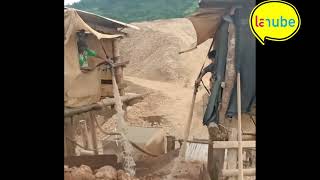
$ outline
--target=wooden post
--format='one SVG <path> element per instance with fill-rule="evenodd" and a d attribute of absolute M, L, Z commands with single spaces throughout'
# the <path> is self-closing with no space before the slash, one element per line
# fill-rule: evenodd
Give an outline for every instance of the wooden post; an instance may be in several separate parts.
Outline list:
<path fill-rule="evenodd" d="M 235 149 L 228 149 L 227 162 L 227 168 L 225 169 L 236 169 L 237 167 L 237 150 Z M 237 139 L 237 129 L 235 128 L 231 128 L 231 132 L 229 134 L 229 141 L 236 141 Z M 228 180 L 235 180 L 238 178 L 234 177 L 229 177 Z"/>
<path fill-rule="evenodd" d="M 216 149 L 214 146 L 215 143 L 212 135 L 210 135 L 210 130 L 209 132 L 209 136 L 208 153 L 208 159 L 207 164 L 208 170 L 211 180 L 219 180 L 221 176 L 222 168 L 223 170 L 224 160 L 225 148 Z"/>
<path fill-rule="evenodd" d="M 91 133 L 92 143 L 93 148 L 96 156 L 97 155 L 98 155 L 97 137 L 96 136 L 95 121 L 96 118 L 92 111 L 90 112 L 89 113 L 89 125 Z"/>
<path fill-rule="evenodd" d="M 88 148 L 88 141 L 89 143 L 88 136 L 88 132 L 87 125 L 85 120 L 81 120 L 79 121 L 81 129 L 81 133 L 82 137 L 83 145 L 87 151 Z"/>
<path fill-rule="evenodd" d="M 211 179 L 213 180 L 214 178 L 214 168 L 213 153 L 213 140 L 209 132 L 208 149 L 208 154 L 207 167 L 210 178 Z"/>
<path fill-rule="evenodd" d="M 115 73 L 113 69 L 111 69 L 112 77 L 113 92 L 115 101 L 115 106 L 116 114 L 118 118 L 117 129 L 122 133 L 127 131 L 125 131 L 127 124 L 126 126 L 125 117 L 125 111 L 123 109 L 123 103 L 122 103 L 120 94 L 118 86 L 116 80 L 115 76 L 116 77 Z"/>
<path fill-rule="evenodd" d="M 167 144 L 166 148 L 167 150 L 165 151 L 169 152 L 175 150 L 175 136 L 167 136 L 166 140 L 167 138 Z"/>
<path fill-rule="evenodd" d="M 120 61 L 120 51 L 119 44 L 120 40 L 121 39 L 117 38 L 113 40 L 113 59 L 114 63 L 119 63 Z M 115 73 L 117 84 L 123 84 L 123 67 L 121 66 L 117 66 L 119 67 L 115 67 Z M 122 96 L 126 93 L 124 93 L 124 89 L 122 88 L 120 89 L 119 90 L 120 96 Z"/>
<path fill-rule="evenodd" d="M 76 155 L 75 148 L 75 144 L 69 141 L 71 140 L 75 141 L 75 138 L 73 126 L 73 118 L 71 117 L 69 117 L 64 119 L 65 133 L 66 141 L 65 145 L 66 143 L 66 156 L 74 156 Z"/>
<path fill-rule="evenodd" d="M 222 96 L 221 107 L 219 110 L 219 122 L 222 124 L 226 123 L 225 122 L 225 116 L 230 100 L 231 95 L 234 85 L 236 79 L 235 62 L 235 25 L 232 23 L 229 24 L 228 33 L 229 31 L 228 38 L 228 43 L 227 58 L 226 62 L 225 79 L 225 85 L 223 88 L 223 92 Z"/>
<path fill-rule="evenodd" d="M 243 164 L 242 149 L 242 135 L 241 118 L 241 88 L 240 83 L 241 85 L 240 78 L 240 74 L 238 71 L 237 76 L 237 95 L 238 113 L 238 139 L 239 143 L 238 156 L 239 176 L 239 180 L 243 180 Z"/>
<path fill-rule="evenodd" d="M 64 157 L 67 157 L 67 152 L 68 154 L 67 149 L 67 145 L 66 132 L 65 134 L 66 129 L 64 126 Z"/>

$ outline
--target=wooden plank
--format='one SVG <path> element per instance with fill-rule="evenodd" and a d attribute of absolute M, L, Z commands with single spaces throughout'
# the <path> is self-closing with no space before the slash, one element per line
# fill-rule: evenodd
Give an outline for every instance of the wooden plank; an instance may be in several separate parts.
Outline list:
<path fill-rule="evenodd" d="M 227 149 L 238 148 L 238 141 L 213 141 L 213 148 L 216 149 Z M 243 141 L 242 144 L 243 144 L 243 148 L 255 148 L 256 146 L 256 141 Z M 210 143 L 208 141 L 206 142 L 202 140 L 188 140 L 185 142 L 191 143 L 208 144 Z M 180 139 L 179 140 L 175 140 L 181 142 L 184 140 Z"/>
<path fill-rule="evenodd" d="M 113 94 L 113 85 L 111 84 L 101 84 L 101 96 L 106 97 L 111 97 L 115 96 Z M 123 89 L 128 86 L 127 85 L 127 84 L 123 82 L 120 84 L 118 84 L 118 86 L 119 90 Z"/>
<path fill-rule="evenodd" d="M 223 170 L 222 173 L 222 175 L 226 177 L 237 176 L 239 175 L 239 169 L 226 169 L 228 170 Z M 243 175 L 246 176 L 255 176 L 256 174 L 256 170 L 255 168 L 252 168 L 248 169 L 243 169 Z"/>
<path fill-rule="evenodd" d="M 113 97 L 113 89 L 112 84 L 101 84 L 101 96 L 104 97 Z"/>
<path fill-rule="evenodd" d="M 95 170 L 99 168 L 104 166 L 109 165 L 116 167 L 118 166 L 117 163 L 117 156 L 115 155 L 95 155 L 91 156 L 72 156 L 64 158 L 64 164 L 69 166 L 70 167 L 85 165 L 89 166 L 93 170 Z"/>
<path fill-rule="evenodd" d="M 111 80 L 112 79 L 111 75 L 111 71 L 108 69 L 104 69 L 100 71 L 100 78 L 104 80 Z"/>
<path fill-rule="evenodd" d="M 239 144 L 239 142 L 237 141 L 213 141 L 213 148 L 216 149 L 227 149 L 238 148 Z M 243 141 L 242 143 L 242 147 L 245 148 L 255 148 L 256 146 L 256 141 Z"/>
<path fill-rule="evenodd" d="M 237 167 L 237 150 L 235 149 L 228 149 L 227 160 L 227 168 L 225 169 L 236 169 Z M 237 139 L 237 129 L 235 128 L 231 128 L 231 132 L 229 134 L 229 141 L 236 141 Z M 232 177 L 228 178 L 228 180 L 237 180 L 237 178 L 235 177 Z"/>

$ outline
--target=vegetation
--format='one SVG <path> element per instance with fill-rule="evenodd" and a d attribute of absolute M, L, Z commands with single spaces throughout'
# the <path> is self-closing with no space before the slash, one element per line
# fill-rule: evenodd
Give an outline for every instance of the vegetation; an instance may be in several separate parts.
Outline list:
<path fill-rule="evenodd" d="M 147 21 L 160 19 L 179 18 L 187 16 L 193 13 L 198 7 L 198 0 L 82 0 L 80 1 L 68 6 L 74 8 L 98 14 L 107 17 L 122 21 L 127 23 L 134 22 Z"/>

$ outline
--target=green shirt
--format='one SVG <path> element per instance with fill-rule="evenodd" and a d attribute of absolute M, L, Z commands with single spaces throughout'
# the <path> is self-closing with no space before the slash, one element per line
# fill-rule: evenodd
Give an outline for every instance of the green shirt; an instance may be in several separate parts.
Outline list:
<path fill-rule="evenodd" d="M 81 53 L 79 58 L 80 66 L 83 67 L 85 63 L 86 65 L 87 63 L 87 59 L 90 57 L 94 57 L 96 56 L 96 52 L 87 48 L 86 48 L 82 54 Z"/>

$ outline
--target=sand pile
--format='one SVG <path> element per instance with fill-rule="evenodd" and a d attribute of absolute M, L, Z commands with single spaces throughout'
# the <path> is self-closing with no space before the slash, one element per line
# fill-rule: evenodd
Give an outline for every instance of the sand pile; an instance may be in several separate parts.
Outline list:
<path fill-rule="evenodd" d="M 126 29 L 125 31 L 129 36 L 121 41 L 121 55 L 124 60 L 129 60 L 130 62 L 125 71 L 125 75 L 158 81 L 168 81 L 182 83 L 188 85 L 192 84 L 203 62 L 206 58 L 206 54 L 211 42 L 209 41 L 200 46 L 195 50 L 189 53 L 179 54 L 179 52 L 190 48 L 196 41 L 196 35 L 193 27 L 190 21 L 182 18 L 178 19 L 160 20 L 148 22 L 133 23 L 142 29 L 138 31 L 136 30 Z"/>

